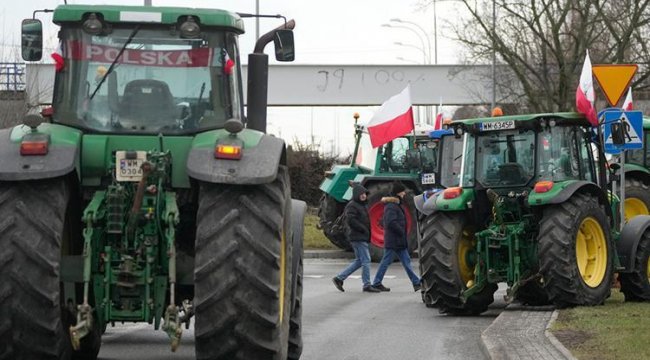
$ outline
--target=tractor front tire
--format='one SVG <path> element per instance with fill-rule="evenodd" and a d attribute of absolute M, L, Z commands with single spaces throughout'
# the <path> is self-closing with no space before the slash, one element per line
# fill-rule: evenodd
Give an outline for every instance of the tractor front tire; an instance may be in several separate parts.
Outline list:
<path fill-rule="evenodd" d="M 304 225 L 305 215 L 307 208 L 306 203 L 292 199 L 292 225 L 293 257 L 292 272 L 293 276 L 292 283 L 292 302 L 290 320 L 290 327 L 288 351 L 288 360 L 299 360 L 303 350 L 302 329 L 302 304 L 303 282 L 303 259 Z"/>
<path fill-rule="evenodd" d="M 461 295 L 467 288 L 467 282 L 474 279 L 473 271 L 475 265 L 468 262 L 469 257 L 467 253 L 474 245 L 474 231 L 467 223 L 463 213 L 455 212 L 437 212 L 425 219 L 422 230 L 420 261 L 425 304 L 429 307 L 438 307 L 440 312 L 455 315 L 476 315 L 486 311 L 489 305 L 493 303 L 497 285 L 489 283 L 485 285 L 483 289 L 463 302 Z"/>
<path fill-rule="evenodd" d="M 0 266 L 0 340 L 0 359 L 69 359 L 72 350 L 67 330 L 64 326 L 60 294 L 60 277 L 61 245 L 67 205 L 70 197 L 68 185 L 64 179 L 49 179 L 36 181 L 0 182 Z"/>
<path fill-rule="evenodd" d="M 292 254 L 290 220 L 291 203 L 288 171 L 285 166 L 280 166 L 277 177 L 272 183 L 260 185 L 229 185 L 201 183 L 197 219 L 196 255 L 194 276 L 195 282 L 194 306 L 196 319 L 195 325 L 196 359 L 261 359 L 286 360 L 288 352 L 291 304 Z"/>
<path fill-rule="evenodd" d="M 351 251 L 352 248 L 346 236 L 345 229 L 341 216 L 345 207 L 345 203 L 341 203 L 327 194 L 323 194 L 320 200 L 318 213 L 319 217 L 319 225 L 325 235 L 330 241 L 334 245 L 344 250 Z"/>
<path fill-rule="evenodd" d="M 550 301 L 558 307 L 563 308 L 580 305 L 600 305 L 610 295 L 613 273 L 613 257 L 614 251 L 611 239 L 609 222 L 603 206 L 591 194 L 577 193 L 563 203 L 545 208 L 540 225 L 538 239 L 540 267 L 545 289 Z"/>
<path fill-rule="evenodd" d="M 369 251 L 373 262 L 379 262 L 383 256 L 384 243 L 383 214 L 384 204 L 380 201 L 384 197 L 389 196 L 392 187 L 392 183 L 375 183 L 367 186 L 369 192 L 368 201 L 368 211 L 370 223 L 371 235 Z M 407 219 L 407 240 L 409 253 L 413 253 L 418 249 L 417 222 L 417 217 L 412 190 L 407 189 L 406 194 L 401 205 Z"/>
<path fill-rule="evenodd" d="M 635 216 L 640 215 L 650 215 L 650 187 L 645 183 L 632 177 L 626 178 L 625 193 L 625 220 L 626 222 Z"/>
<path fill-rule="evenodd" d="M 650 230 L 646 230 L 643 234 L 638 244 L 635 259 L 635 266 L 632 272 L 626 273 L 619 273 L 619 277 L 621 285 L 621 291 L 624 293 L 626 301 L 636 302 L 645 301 L 650 301 Z"/>

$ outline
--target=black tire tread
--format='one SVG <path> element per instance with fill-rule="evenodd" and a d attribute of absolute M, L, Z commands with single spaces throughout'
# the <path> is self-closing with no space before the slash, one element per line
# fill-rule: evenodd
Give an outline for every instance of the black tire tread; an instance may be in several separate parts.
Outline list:
<path fill-rule="evenodd" d="M 324 235 L 329 239 L 332 244 L 344 250 L 351 251 L 352 249 L 351 245 L 348 240 L 345 233 L 345 227 L 336 220 L 343 214 L 343 206 L 338 203 L 335 199 L 327 194 L 323 194 L 320 200 L 318 213 L 319 217 L 319 225 L 323 231 Z"/>
<path fill-rule="evenodd" d="M 610 293 L 610 287 L 613 274 L 613 251 L 609 223 L 605 211 L 594 197 L 584 193 L 576 193 L 566 201 L 560 204 L 548 207 L 544 211 L 544 215 L 540 223 L 540 229 L 538 237 L 538 250 L 540 265 L 540 271 L 543 277 L 544 288 L 551 302 L 559 308 L 564 308 L 579 305 L 597 305 L 603 303 Z M 576 264 L 575 245 L 575 235 L 578 231 L 577 227 L 588 214 L 597 217 L 605 234 L 607 243 L 609 248 L 607 252 L 608 260 L 608 266 L 602 284 L 595 288 L 589 288 L 583 281 Z"/>
<path fill-rule="evenodd" d="M 484 288 L 465 302 L 461 300 L 461 294 L 466 288 L 460 277 L 455 259 L 457 243 L 465 223 L 464 214 L 455 212 L 437 212 L 425 218 L 422 230 L 422 236 L 420 241 L 421 251 L 420 258 L 425 304 L 429 307 L 437 307 L 441 313 L 456 315 L 475 315 L 486 311 L 489 305 L 494 302 L 494 293 L 497 288 L 497 284 L 486 284 Z"/>
<path fill-rule="evenodd" d="M 286 258 L 284 320 L 279 326 L 279 303 L 281 240 L 283 231 L 287 238 L 291 233 L 289 228 L 290 196 L 288 169 L 284 166 L 280 166 L 276 180 L 268 184 L 248 186 L 201 184 L 197 222 L 195 270 L 195 292 L 194 303 L 196 316 L 195 333 L 197 359 L 285 359 L 287 354 L 290 304 L 291 239 L 285 239 Z M 222 261 L 214 262 L 215 257 Z"/>
<path fill-rule="evenodd" d="M 624 294 L 626 301 L 635 302 L 650 301 L 650 283 L 646 273 L 650 254 L 650 230 L 646 230 L 643 234 L 638 244 L 635 259 L 635 267 L 633 271 L 628 273 L 620 273 L 619 277 L 621 285 L 621 290 Z"/>
<path fill-rule="evenodd" d="M 56 178 L 47 180 L 0 183 L 0 247 L 2 251 L 0 258 L 0 339 L 0 359 L 60 359 L 69 357 L 71 348 L 62 319 L 59 281 L 59 265 L 61 253 L 61 243 L 69 191 L 64 179 Z"/>

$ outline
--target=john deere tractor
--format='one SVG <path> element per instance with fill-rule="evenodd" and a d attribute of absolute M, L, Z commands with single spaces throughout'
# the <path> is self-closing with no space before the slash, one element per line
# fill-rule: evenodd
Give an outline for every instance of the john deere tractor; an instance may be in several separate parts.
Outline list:
<path fill-rule="evenodd" d="M 556 113 L 454 121 L 451 126 L 456 135 L 464 140 L 464 154 L 459 186 L 448 188 L 439 193 L 423 193 L 419 208 L 423 215 L 420 257 L 426 302 L 449 314 L 477 314 L 486 310 L 500 281 L 508 284 L 507 299 L 534 305 L 552 303 L 559 307 L 601 304 L 609 294 L 615 272 L 619 273 L 623 292 L 629 301 L 650 300 L 650 271 L 647 264 L 650 253 L 650 216 L 637 216 L 629 220 L 620 233 L 619 198 L 607 188 L 610 183 L 601 144 L 588 121 L 577 113 Z"/>
<path fill-rule="evenodd" d="M 384 206 L 380 199 L 389 194 L 393 181 L 401 181 L 407 188 L 407 196 L 403 205 L 407 221 L 409 248 L 411 252 L 417 249 L 417 226 L 413 195 L 421 193 L 424 187 L 432 185 L 435 179 L 434 171 L 437 167 L 437 155 L 438 141 L 429 137 L 430 130 L 416 129 L 416 136 L 409 135 L 397 138 L 378 148 L 372 148 L 368 135 L 362 127 L 355 122 L 355 148 L 350 165 L 336 165 L 326 173 L 320 188 L 323 192 L 319 209 L 319 225 L 330 241 L 342 249 L 351 250 L 351 246 L 346 238 L 342 215 L 344 207 L 352 197 L 351 182 L 358 183 L 369 189 L 368 208 L 371 225 L 371 244 L 370 249 L 372 261 L 378 261 L 383 255 L 384 234 L 382 220 Z"/>
<path fill-rule="evenodd" d="M 635 150 L 629 150 L 625 153 L 626 159 L 625 168 L 625 204 L 624 209 L 626 220 L 634 217 L 638 215 L 650 215 L 650 131 L 650 118 L 643 118 L 643 138 L 644 148 Z"/>
<path fill-rule="evenodd" d="M 172 352 L 180 345 L 183 329 L 193 318 L 197 359 L 299 359 L 301 351 L 302 231 L 305 204 L 291 200 L 284 141 L 265 134 L 268 58 L 262 51 L 273 40 L 277 61 L 291 61 L 294 57 L 292 21 L 260 37 L 248 61 L 248 117 L 244 116 L 242 78 L 237 39 L 244 31 L 242 15 L 220 10 L 186 8 L 64 5 L 54 9 L 53 21 L 60 26 L 52 107 L 38 115 L 28 115 L 22 125 L 0 131 L 0 338 L 0 359 L 41 359 L 96 358 L 106 326 L 118 322 L 145 322 L 168 333 Z M 29 41 L 23 41 L 25 61 L 40 60 L 41 48 L 33 49 L 42 37 L 40 21 L 31 19 L 23 21 Z"/>

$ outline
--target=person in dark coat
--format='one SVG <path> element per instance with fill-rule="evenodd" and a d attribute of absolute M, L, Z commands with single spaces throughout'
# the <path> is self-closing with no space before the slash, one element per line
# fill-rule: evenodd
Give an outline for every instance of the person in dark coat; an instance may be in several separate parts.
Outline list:
<path fill-rule="evenodd" d="M 390 288 L 384 286 L 382 283 L 383 278 L 387 269 L 396 255 L 398 257 L 412 284 L 415 291 L 419 291 L 421 287 L 421 279 L 416 275 L 411 266 L 411 261 L 408 249 L 407 234 L 407 224 L 405 214 L 401 204 L 406 194 L 406 188 L 401 183 L 397 182 L 393 184 L 390 196 L 382 198 L 384 205 L 383 221 L 384 229 L 384 253 L 372 285 L 376 289 L 383 291 L 390 291 Z"/>
<path fill-rule="evenodd" d="M 354 251 L 355 257 L 354 261 L 344 270 L 332 279 L 333 283 L 339 291 L 344 291 L 343 284 L 344 280 L 354 272 L 362 267 L 362 289 L 366 292 L 380 292 L 371 286 L 370 279 L 370 254 L 369 250 L 370 234 L 370 221 L 366 206 L 367 202 L 368 190 L 357 183 L 353 187 L 353 198 L 346 206 L 343 213 L 347 239 L 348 239 Z"/>

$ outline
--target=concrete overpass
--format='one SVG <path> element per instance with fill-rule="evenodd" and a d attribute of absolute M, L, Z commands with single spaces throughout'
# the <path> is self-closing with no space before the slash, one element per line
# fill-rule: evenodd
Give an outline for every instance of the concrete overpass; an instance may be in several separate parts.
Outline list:
<path fill-rule="evenodd" d="M 412 99 L 414 105 L 437 105 L 441 102 L 445 105 L 468 105 L 489 104 L 492 97 L 491 90 L 491 70 L 490 65 L 296 65 L 269 65 L 269 95 L 268 100 L 270 106 L 368 106 L 379 105 L 392 96 L 400 92 L 410 82 Z M 51 101 L 54 77 L 54 69 L 52 64 L 28 64 L 26 71 L 26 89 L 30 104 L 47 103 Z M 246 66 L 243 65 L 243 74 L 244 94 L 246 94 Z M 504 101 L 497 96 L 498 101 Z"/>

